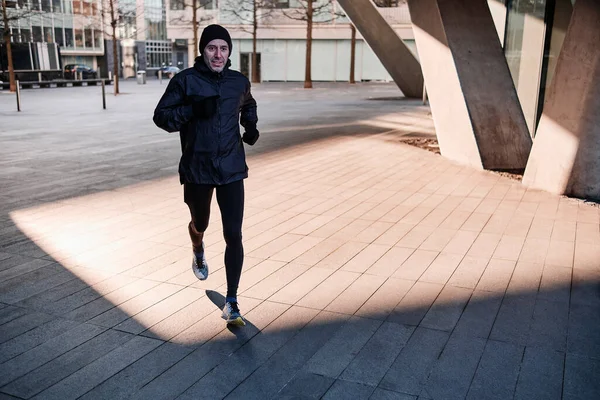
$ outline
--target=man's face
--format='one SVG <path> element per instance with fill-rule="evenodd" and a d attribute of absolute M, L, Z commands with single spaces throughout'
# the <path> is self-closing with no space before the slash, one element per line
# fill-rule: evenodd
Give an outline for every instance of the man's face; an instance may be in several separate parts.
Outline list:
<path fill-rule="evenodd" d="M 203 54 L 203 58 L 206 64 L 212 71 L 217 72 L 221 72 L 224 68 L 229 57 L 229 53 L 230 49 L 226 41 L 221 39 L 213 39 L 205 48 Z"/>

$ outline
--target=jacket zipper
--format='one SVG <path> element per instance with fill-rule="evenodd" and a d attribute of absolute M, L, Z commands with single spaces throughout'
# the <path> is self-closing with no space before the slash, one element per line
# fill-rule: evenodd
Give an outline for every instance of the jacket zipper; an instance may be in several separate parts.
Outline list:
<path fill-rule="evenodd" d="M 221 118 L 220 113 L 221 79 L 221 74 L 219 74 L 217 78 L 217 89 L 219 97 L 217 100 L 217 115 L 216 115 L 218 122 L 217 138 L 218 142 L 217 159 L 217 175 L 218 173 L 220 183 L 222 184 L 223 177 L 221 174 L 221 164 L 220 166 L 221 160 Z"/>

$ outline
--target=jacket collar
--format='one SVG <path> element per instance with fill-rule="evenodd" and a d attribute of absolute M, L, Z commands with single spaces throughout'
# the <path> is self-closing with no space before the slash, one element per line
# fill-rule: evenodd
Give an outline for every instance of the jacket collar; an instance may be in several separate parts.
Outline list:
<path fill-rule="evenodd" d="M 202 56 L 197 56 L 195 60 L 194 68 L 201 73 L 215 79 L 221 78 L 227 74 L 231 65 L 230 59 L 228 59 L 222 72 L 216 72 L 210 69 L 206 64 Z"/>

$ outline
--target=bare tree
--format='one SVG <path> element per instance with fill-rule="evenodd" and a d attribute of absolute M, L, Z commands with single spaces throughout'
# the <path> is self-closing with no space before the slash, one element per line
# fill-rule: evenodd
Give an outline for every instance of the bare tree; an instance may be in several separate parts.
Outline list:
<path fill-rule="evenodd" d="M 245 32 L 252 34 L 253 45 L 252 56 L 252 69 L 251 82 L 258 83 L 260 80 L 258 73 L 257 46 L 257 35 L 258 25 L 267 23 L 272 14 L 272 0 L 236 0 L 227 2 L 222 4 L 221 9 L 224 14 L 228 14 L 241 24 L 239 29 Z M 248 30 L 248 25 L 252 26 Z"/>
<path fill-rule="evenodd" d="M 126 39 L 135 39 L 139 30 L 128 31 L 125 27 L 129 21 L 133 21 L 143 13 L 141 6 L 137 6 L 135 1 L 103 0 L 102 12 L 100 19 L 94 21 L 94 27 L 103 31 L 104 35 L 110 38 L 113 56 L 112 63 L 112 71 L 114 91 L 115 96 L 120 93 L 119 86 L 119 65 L 118 44 L 119 40 Z"/>
<path fill-rule="evenodd" d="M 10 90 L 12 92 L 16 91 L 16 82 L 11 44 L 12 36 L 10 30 L 10 26 L 17 23 L 19 21 L 30 17 L 34 12 L 33 10 L 29 9 L 26 2 L 19 4 L 14 0 L 1 0 L 1 5 L 2 19 L 0 25 L 0 30 L 2 33 L 4 43 L 6 47 L 7 61 L 9 74 Z"/>
<path fill-rule="evenodd" d="M 356 29 L 354 25 L 350 23 L 351 31 L 351 50 L 350 71 L 350 77 L 349 81 L 351 84 L 355 84 L 355 58 L 356 51 L 355 53 L 356 47 Z"/>
<path fill-rule="evenodd" d="M 290 19 L 298 20 L 306 22 L 306 53 L 305 76 L 304 88 L 312 88 L 311 61 L 312 63 L 312 32 L 314 23 L 329 23 L 344 15 L 335 11 L 333 0 L 297 0 L 298 7 L 293 9 L 282 9 L 283 14 Z"/>
<path fill-rule="evenodd" d="M 102 9 L 100 14 L 100 18 L 90 21 L 94 28 L 103 32 L 103 34 L 111 40 L 112 54 L 112 65 L 113 91 L 115 96 L 120 93 L 119 86 L 119 67 L 118 44 L 118 40 L 122 38 L 118 31 L 119 25 L 123 23 L 124 14 L 128 12 L 124 10 L 123 5 L 127 6 L 129 4 L 122 4 L 117 0 L 102 0 Z M 108 49 L 105 49 L 105 54 L 108 54 Z M 135 16 L 135 7 L 132 14 Z"/>
<path fill-rule="evenodd" d="M 115 13 L 116 6 L 115 5 L 116 0 L 104 0 L 108 3 L 109 9 L 108 20 L 112 30 L 110 36 L 111 36 L 113 55 L 113 64 L 114 94 L 115 96 L 119 94 L 119 59 L 117 49 L 117 35 L 116 31 L 118 20 L 118 14 Z"/>
<path fill-rule="evenodd" d="M 185 12 L 181 15 L 170 19 L 170 23 L 176 25 L 186 25 L 191 23 L 191 25 L 193 32 L 193 45 L 196 53 L 199 49 L 199 36 L 198 38 L 199 27 L 201 23 L 212 20 L 212 16 L 199 15 L 198 11 L 201 9 L 206 9 L 208 5 L 214 2 L 211 0 L 171 0 L 173 4 L 172 10 L 180 10 Z M 190 20 L 187 10 L 191 10 L 192 15 Z"/>

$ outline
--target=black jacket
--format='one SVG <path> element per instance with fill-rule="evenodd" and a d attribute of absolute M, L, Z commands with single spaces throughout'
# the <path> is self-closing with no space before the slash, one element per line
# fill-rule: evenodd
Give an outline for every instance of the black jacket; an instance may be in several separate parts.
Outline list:
<path fill-rule="evenodd" d="M 248 176 L 245 154 L 240 133 L 239 122 L 244 126 L 257 123 L 256 103 L 251 94 L 250 83 L 246 77 L 239 72 L 229 69 L 230 60 L 221 73 L 215 73 L 207 67 L 201 57 L 197 57 L 194 67 L 184 70 L 173 77 L 170 81 L 154 112 L 154 121 L 157 126 L 169 132 L 180 131 L 182 155 L 179 165 L 180 183 L 222 185 L 243 179 Z M 199 119 L 194 117 L 192 109 L 192 98 L 202 98 L 219 95 L 216 114 L 207 119 Z"/>

